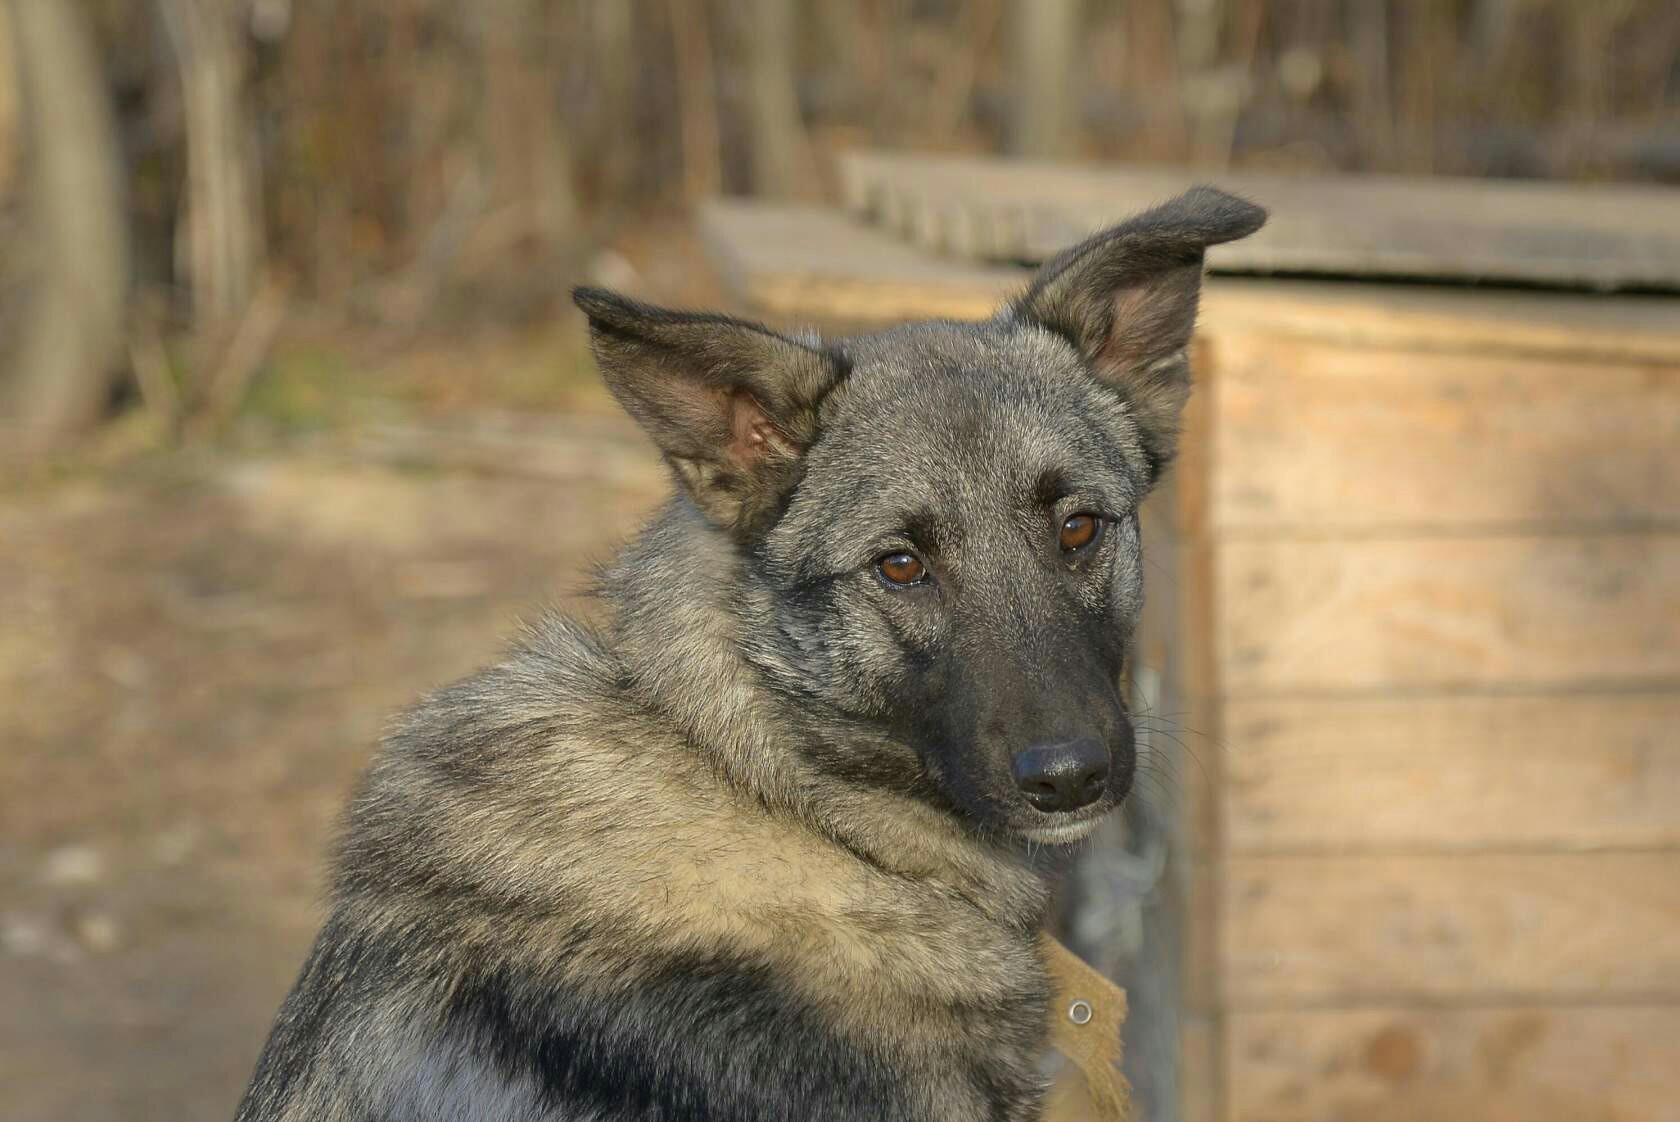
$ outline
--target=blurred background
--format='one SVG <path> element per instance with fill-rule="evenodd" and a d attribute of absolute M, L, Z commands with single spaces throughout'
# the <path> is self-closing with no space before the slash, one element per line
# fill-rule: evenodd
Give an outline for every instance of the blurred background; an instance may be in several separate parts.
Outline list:
<path fill-rule="evenodd" d="M 1680 307 L 1672 188 L 1680 179 L 1680 3 L 1635 0 L 0 0 L 0 1086 L 0 1117 L 32 1122 L 228 1118 L 319 919 L 322 859 L 339 806 L 393 709 L 488 660 L 518 621 L 554 602 L 591 611 L 576 590 L 666 489 L 652 452 L 599 390 L 567 288 L 601 283 L 658 301 L 846 324 L 988 305 L 1042 254 L 1032 238 L 921 236 L 900 203 L 950 194 L 952 167 L 993 234 L 1086 167 L 1251 178 L 1287 228 L 1311 228 L 1288 183 L 1358 209 L 1367 173 L 1415 204 L 1389 238 L 1430 240 L 1428 176 L 1559 183 L 1546 212 L 1633 224 L 1613 242 L 1551 223 L 1501 229 L 1509 254 L 1568 242 L 1578 269 L 1479 276 L 1229 263 L 1203 372 L 1221 394 L 1195 423 L 1180 492 L 1163 497 L 1157 644 L 1141 688 L 1158 713 L 1159 780 L 1069 901 L 1069 931 L 1131 985 L 1157 1034 L 1134 1043 L 1150 1118 L 1679 1119 L 1680 963 L 1680 651 Z M 974 160 L 937 167 L 858 163 L 883 149 Z M 1085 224 L 1097 180 L 1047 226 L 1070 239 Z M 1263 481 L 1221 478 L 1199 447 Z M 1510 215 L 1496 195 L 1476 197 L 1491 227 Z"/>

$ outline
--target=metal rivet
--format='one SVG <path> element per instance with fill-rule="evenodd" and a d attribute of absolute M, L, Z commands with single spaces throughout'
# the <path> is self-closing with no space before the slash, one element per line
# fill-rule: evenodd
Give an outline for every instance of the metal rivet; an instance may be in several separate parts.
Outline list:
<path fill-rule="evenodd" d="M 1093 1015 L 1090 1003 L 1081 999 L 1073 1001 L 1068 1010 L 1069 1019 L 1076 1025 L 1083 1025 L 1089 1022 Z"/>

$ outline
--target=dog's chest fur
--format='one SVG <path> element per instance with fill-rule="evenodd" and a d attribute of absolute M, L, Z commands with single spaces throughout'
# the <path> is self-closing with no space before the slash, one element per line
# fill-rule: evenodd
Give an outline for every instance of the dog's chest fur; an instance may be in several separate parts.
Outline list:
<path fill-rule="evenodd" d="M 342 851 L 335 913 L 282 1016 L 269 1054 L 291 1060 L 260 1069 L 242 1118 L 457 1117 L 465 1102 L 496 1103 L 497 1117 L 540 1119 L 1027 1118 L 1035 1108 L 1048 995 L 1033 938 L 1043 891 L 1031 871 L 989 855 L 909 802 L 881 794 L 854 805 L 774 810 L 734 787 L 688 746 L 671 722 L 628 697 L 621 666 L 582 632 L 557 624 L 512 661 L 433 698 L 398 729 L 357 800 Z M 895 859 L 886 865 L 824 831 L 823 812 L 843 818 Z M 823 1112 L 851 1100 L 858 1111 Z"/>

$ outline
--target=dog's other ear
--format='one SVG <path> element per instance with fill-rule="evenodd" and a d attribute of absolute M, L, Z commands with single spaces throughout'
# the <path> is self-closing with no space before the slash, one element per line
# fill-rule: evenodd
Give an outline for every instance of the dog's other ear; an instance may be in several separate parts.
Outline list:
<path fill-rule="evenodd" d="M 836 358 L 825 350 L 793 340 L 760 325 L 721 315 L 678 312 L 649 306 L 602 289 L 577 288 L 572 298 L 588 317 L 593 354 L 612 393 L 654 440 L 697 506 L 712 522 L 742 538 L 750 537 L 777 508 L 800 476 L 803 453 L 816 435 L 816 406 L 841 375 Z"/>
<path fill-rule="evenodd" d="M 1173 200 L 1097 234 L 1059 254 L 1042 267 L 1029 288 L 1004 314 L 1052 329 L 1073 344 L 1100 380 L 1116 388 L 1127 400 L 1138 423 L 1153 477 L 1170 461 L 1177 443 L 1178 418 L 1191 390 L 1186 348 L 1194 326 L 1206 247 L 1246 236 L 1261 227 L 1267 217 L 1263 208 L 1210 187 L 1196 187 Z"/>

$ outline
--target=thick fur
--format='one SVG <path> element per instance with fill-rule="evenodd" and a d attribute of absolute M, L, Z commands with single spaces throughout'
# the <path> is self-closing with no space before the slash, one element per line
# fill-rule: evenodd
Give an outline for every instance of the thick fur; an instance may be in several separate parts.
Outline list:
<path fill-rule="evenodd" d="M 1049 992 L 1034 942 L 1047 908 L 1045 847 L 1081 837 L 1127 793 L 1133 740 L 1116 681 L 1143 597 L 1136 507 L 1171 453 L 1203 247 L 1258 227 L 1258 209 L 1204 189 L 1073 249 L 1000 315 L 983 323 L 922 323 L 839 342 L 796 339 L 724 317 L 661 312 L 603 292 L 580 292 L 607 381 L 660 445 L 683 489 L 607 572 L 610 624 L 598 632 L 561 618 L 541 624 L 499 665 L 431 697 L 399 721 L 354 800 L 336 862 L 331 914 L 275 1027 L 238 1114 L 240 1120 L 619 1122 L 667 1120 L 1025 1120 L 1037 1117 Z M 1098 737 L 1110 753 L 1108 786 L 1097 804 L 1063 815 L 1033 809 L 1009 778 L 1014 752 L 1071 737 Z M 1057 528 L 1080 511 L 1101 515 L 1100 541 L 1076 556 L 1059 551 Z M 908 589 L 883 579 L 877 560 L 913 551 L 930 576 Z"/>

